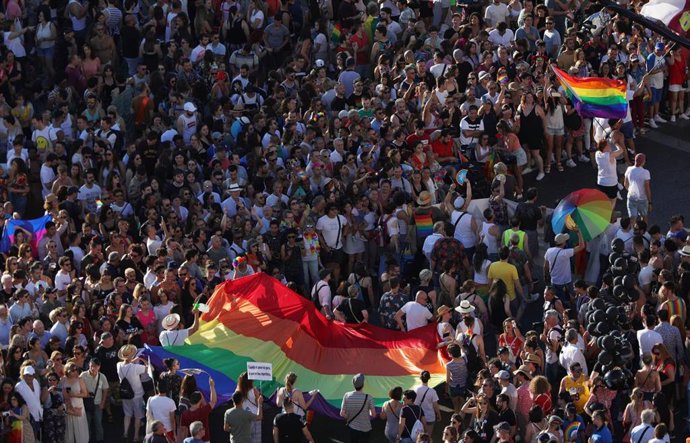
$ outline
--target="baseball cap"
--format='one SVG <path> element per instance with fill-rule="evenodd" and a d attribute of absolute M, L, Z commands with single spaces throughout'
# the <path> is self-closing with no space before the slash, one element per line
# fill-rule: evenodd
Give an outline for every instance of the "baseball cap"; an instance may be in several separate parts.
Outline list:
<path fill-rule="evenodd" d="M 510 374 L 508 371 L 504 370 L 499 370 L 494 377 L 497 379 L 504 380 L 509 380 L 510 378 Z"/>
<path fill-rule="evenodd" d="M 664 43 L 659 41 L 655 45 L 655 50 L 663 50 L 665 48 L 665 44 Z"/>
<path fill-rule="evenodd" d="M 196 112 L 197 110 L 196 106 L 191 102 L 186 102 L 183 107 L 184 111 L 191 112 Z"/>

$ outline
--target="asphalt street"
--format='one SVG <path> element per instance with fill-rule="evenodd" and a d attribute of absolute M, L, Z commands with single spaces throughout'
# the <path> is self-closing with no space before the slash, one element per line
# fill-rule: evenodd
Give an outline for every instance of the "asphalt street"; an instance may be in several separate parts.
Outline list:
<path fill-rule="evenodd" d="M 658 129 L 651 130 L 636 140 L 636 151 L 647 154 L 647 163 L 646 168 L 650 171 L 653 202 L 653 208 L 650 218 L 651 223 L 659 225 L 664 233 L 668 228 L 668 219 L 675 214 L 690 215 L 687 211 L 690 206 L 690 195 L 687 191 L 690 184 L 690 121 L 680 120 L 680 122 L 660 124 Z M 566 168 L 562 173 L 554 169 L 540 182 L 535 182 L 536 173 L 525 175 L 525 187 L 537 186 L 539 193 L 539 204 L 554 208 L 555 202 L 569 193 L 582 188 L 596 188 L 596 171 L 591 165 L 578 163 L 577 168 Z M 625 202 L 619 201 L 616 208 L 626 215 Z"/>

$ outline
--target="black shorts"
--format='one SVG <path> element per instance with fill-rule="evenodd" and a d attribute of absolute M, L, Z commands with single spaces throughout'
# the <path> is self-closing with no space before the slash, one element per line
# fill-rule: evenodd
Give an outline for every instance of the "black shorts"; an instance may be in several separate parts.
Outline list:
<path fill-rule="evenodd" d="M 597 185 L 597 188 L 605 194 L 609 199 L 613 199 L 617 198 L 618 193 L 618 189 L 617 185 L 611 186 L 607 186 Z"/>
<path fill-rule="evenodd" d="M 332 263 L 338 264 L 340 265 L 344 264 L 345 254 L 342 249 L 335 249 L 328 251 L 323 249 L 320 251 L 321 261 L 324 265 Z"/>

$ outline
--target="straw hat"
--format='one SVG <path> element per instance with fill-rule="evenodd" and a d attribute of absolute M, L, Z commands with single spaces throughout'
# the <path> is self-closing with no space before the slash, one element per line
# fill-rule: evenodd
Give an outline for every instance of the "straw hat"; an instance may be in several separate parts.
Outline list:
<path fill-rule="evenodd" d="M 528 380 L 531 380 L 532 379 L 532 375 L 530 374 L 529 369 L 526 365 L 521 365 L 518 369 L 513 372 L 514 375 L 517 375 L 519 373 L 523 374 Z"/>
<path fill-rule="evenodd" d="M 161 323 L 162 327 L 166 330 L 172 330 L 176 329 L 179 324 L 181 320 L 179 314 L 173 313 L 165 316 Z"/>
<path fill-rule="evenodd" d="M 422 206 L 426 206 L 431 204 L 432 200 L 432 198 L 431 194 L 427 191 L 422 191 L 419 195 L 419 196 L 417 200 L 418 205 Z"/>
<path fill-rule="evenodd" d="M 437 310 L 437 315 L 439 318 L 443 316 L 446 313 L 450 312 L 452 310 L 447 306 L 445 305 L 441 305 Z"/>
<path fill-rule="evenodd" d="M 136 356 L 137 352 L 137 347 L 131 344 L 125 344 L 118 352 L 118 358 L 121 360 L 127 360 L 131 359 Z"/>
<path fill-rule="evenodd" d="M 462 300 L 459 306 L 454 309 L 461 314 L 469 314 L 474 312 L 475 311 L 475 307 L 471 305 L 469 301 L 467 300 Z"/>
<path fill-rule="evenodd" d="M 531 363 L 539 365 L 541 364 L 541 362 L 537 355 L 528 353 L 525 357 L 524 362 L 527 363 Z"/>

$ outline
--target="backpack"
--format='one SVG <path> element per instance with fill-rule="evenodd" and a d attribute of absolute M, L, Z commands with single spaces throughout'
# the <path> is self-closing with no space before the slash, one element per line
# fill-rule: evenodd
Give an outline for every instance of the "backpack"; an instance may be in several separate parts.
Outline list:
<path fill-rule="evenodd" d="M 313 293 L 312 297 L 314 304 L 317 309 L 317 310 L 321 311 L 322 307 L 320 303 L 319 294 L 322 289 L 327 286 L 329 285 L 325 284 L 318 287 L 314 289 L 316 289 Z"/>
<path fill-rule="evenodd" d="M 393 217 L 393 214 L 389 214 L 389 215 L 381 217 L 379 221 L 379 225 L 381 233 L 379 244 L 380 247 L 389 247 L 391 238 L 387 225 L 388 221 Z"/>
<path fill-rule="evenodd" d="M 408 406 L 408 408 L 412 411 L 413 415 L 416 419 L 411 429 L 409 429 L 410 437 L 413 441 L 417 441 L 418 435 L 425 432 L 423 424 L 420 419 L 414 412 L 412 408 Z M 420 408 L 421 411 L 421 405 Z M 407 423 L 406 426 L 407 428 Z"/>
<path fill-rule="evenodd" d="M 119 387 L 119 393 L 120 399 L 129 400 L 134 398 L 134 392 L 132 387 L 130 383 L 125 374 L 123 377 Z"/>
<path fill-rule="evenodd" d="M 467 367 L 470 374 L 475 374 L 479 372 L 482 368 L 482 362 L 478 352 L 472 341 L 478 334 L 472 334 L 471 336 L 467 334 L 462 334 L 462 341 L 461 345 L 465 352 L 467 363 Z"/>
<path fill-rule="evenodd" d="M 364 301 L 363 294 L 363 289 L 360 282 L 361 282 L 361 278 L 359 278 L 355 273 L 354 276 L 354 282 L 352 286 L 356 287 L 358 292 L 356 298 L 361 301 Z"/>

